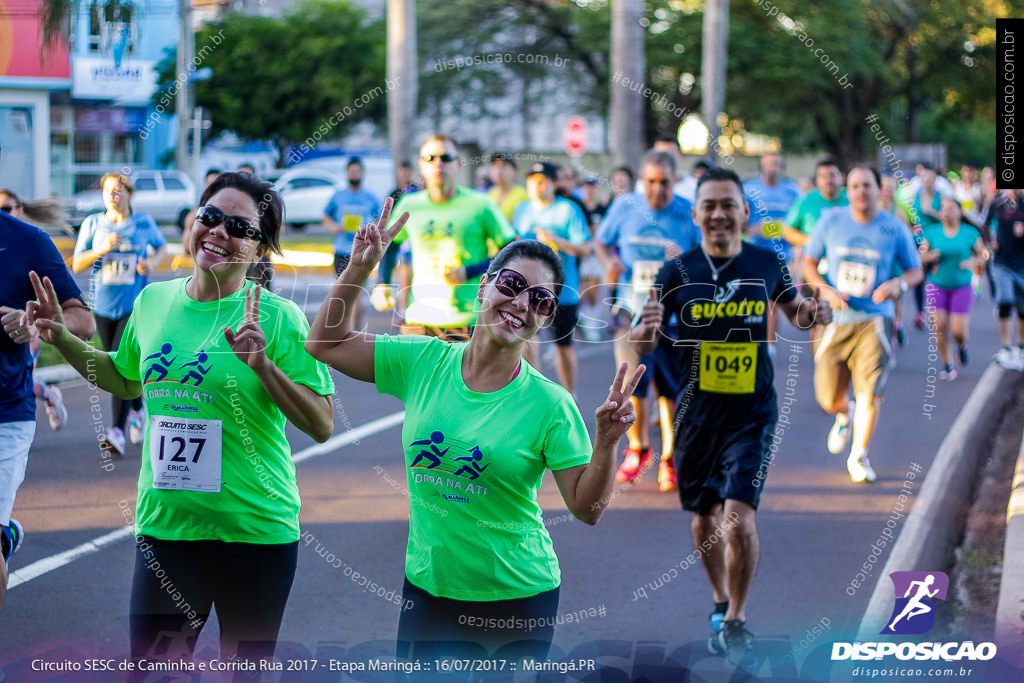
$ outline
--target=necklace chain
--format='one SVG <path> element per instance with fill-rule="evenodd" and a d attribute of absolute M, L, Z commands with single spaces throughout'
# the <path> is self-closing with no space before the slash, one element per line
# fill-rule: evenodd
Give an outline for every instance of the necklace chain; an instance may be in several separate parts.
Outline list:
<path fill-rule="evenodd" d="M 711 270 L 713 281 L 718 282 L 720 273 L 724 271 L 735 259 L 740 253 L 735 254 L 719 267 L 715 267 L 708 253 L 702 247 L 701 250 Z"/>

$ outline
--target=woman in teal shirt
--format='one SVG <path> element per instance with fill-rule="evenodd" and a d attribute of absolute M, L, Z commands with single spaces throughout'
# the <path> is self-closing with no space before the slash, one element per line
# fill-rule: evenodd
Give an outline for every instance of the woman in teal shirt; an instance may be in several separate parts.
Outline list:
<path fill-rule="evenodd" d="M 352 307 L 372 271 L 409 216 L 405 214 L 388 230 L 392 201 L 388 199 L 378 223 L 361 226 L 355 234 L 351 259 L 319 312 L 305 347 L 311 355 L 354 379 L 375 383 L 379 391 L 397 396 L 407 405 L 402 435 L 410 497 L 410 525 L 403 604 L 398 636 L 400 656 L 407 643 L 418 660 L 426 654 L 480 658 L 501 650 L 501 657 L 530 656 L 542 660 L 550 648 L 557 612 L 560 571 L 536 496 L 546 470 L 551 470 L 568 509 L 584 523 L 595 524 L 611 499 L 616 444 L 636 418 L 629 397 L 643 372 L 642 364 L 627 383 L 625 363 L 620 367 L 607 398 L 595 412 L 597 431 L 593 447 L 579 411 L 569 393 L 522 360 L 523 345 L 551 320 L 564 279 L 560 259 L 549 247 L 533 240 L 515 241 L 499 251 L 475 292 L 480 311 L 470 342 L 452 343 L 429 337 L 376 335 L 353 330 Z"/>
<path fill-rule="evenodd" d="M 964 366 L 968 363 L 967 340 L 973 293 L 970 280 L 974 269 L 985 262 L 983 242 L 977 230 L 962 222 L 962 208 L 955 199 L 942 198 L 940 212 L 941 223 L 924 228 L 924 245 L 927 249 L 921 256 L 927 270 L 926 303 L 944 368 L 939 374 L 939 379 L 951 381 L 958 377 L 949 342 L 950 331 L 958 348 L 959 365 Z"/>

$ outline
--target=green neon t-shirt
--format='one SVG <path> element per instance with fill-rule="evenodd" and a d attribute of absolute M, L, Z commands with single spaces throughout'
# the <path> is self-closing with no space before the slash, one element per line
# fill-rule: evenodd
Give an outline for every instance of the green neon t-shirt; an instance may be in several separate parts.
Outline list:
<path fill-rule="evenodd" d="M 847 206 L 849 204 L 845 188 L 841 188 L 838 196 L 832 200 L 826 200 L 818 189 L 814 189 L 799 199 L 791 208 L 786 218 L 786 224 L 801 231 L 807 235 L 811 234 L 817 221 L 824 210 L 828 208 Z"/>
<path fill-rule="evenodd" d="M 459 327 L 472 325 L 476 318 L 476 294 L 480 277 L 473 278 L 456 287 L 445 282 L 444 273 L 450 267 L 471 265 L 488 259 L 488 241 L 500 248 L 515 237 L 508 220 L 493 201 L 485 194 L 459 186 L 455 197 L 443 204 L 434 203 L 426 191 L 403 195 L 392 215 L 399 216 L 407 210 L 411 217 L 394 241 L 398 243 L 410 239 L 413 272 L 409 305 L 405 317 L 407 322 L 439 327 Z"/>
<path fill-rule="evenodd" d="M 559 586 L 561 573 L 537 498 L 545 469 L 559 470 L 589 463 L 593 451 L 587 428 L 570 394 L 522 361 L 519 374 L 505 387 L 489 394 L 470 391 L 462 377 L 462 362 L 467 343 L 452 344 L 433 338 L 414 336 L 377 336 L 374 371 L 378 391 L 394 395 L 407 404 L 402 439 L 410 497 L 410 527 L 406 561 L 406 575 L 413 584 L 437 596 L 461 600 L 488 601 L 528 597 Z"/>
<path fill-rule="evenodd" d="M 961 224 L 955 234 L 950 238 L 941 223 L 923 228 L 924 237 L 931 249 L 940 252 L 939 260 L 929 268 L 928 280 L 936 286 L 946 289 L 957 289 L 970 285 L 973 271 L 969 269 L 961 269 L 960 264 L 971 257 L 974 244 L 980 237 L 977 230 L 967 225 Z"/>
<path fill-rule="evenodd" d="M 299 539 L 299 498 L 294 465 L 285 432 L 286 419 L 254 373 L 231 350 L 223 336 L 224 326 L 236 330 L 243 318 L 246 290 L 256 286 L 249 282 L 236 293 L 212 302 L 194 302 L 185 291 L 186 278 L 148 285 L 138 297 L 118 349 L 112 356 L 116 368 L 127 379 L 142 382 L 147 418 L 138 491 L 136 533 L 164 540 L 212 540 L 267 544 L 288 543 Z M 327 367 L 314 359 L 302 348 L 310 327 L 305 316 L 294 302 L 265 291 L 261 295 L 261 326 L 268 342 L 267 355 L 291 379 L 326 397 L 335 391 Z"/>

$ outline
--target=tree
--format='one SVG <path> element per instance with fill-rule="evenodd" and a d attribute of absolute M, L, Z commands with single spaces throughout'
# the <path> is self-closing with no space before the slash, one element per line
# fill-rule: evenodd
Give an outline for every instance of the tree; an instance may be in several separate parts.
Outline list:
<path fill-rule="evenodd" d="M 195 84 L 196 103 L 211 113 L 214 135 L 229 130 L 244 139 L 273 141 L 280 151 L 279 165 L 284 165 L 285 148 L 294 145 L 293 159 L 315 147 L 323 139 L 338 139 L 356 122 L 364 120 L 383 121 L 389 86 L 385 77 L 385 33 L 383 21 L 368 21 L 366 14 L 346 1 L 314 0 L 300 5 L 284 17 L 276 18 L 229 13 L 218 27 L 205 27 L 196 34 L 196 54 L 201 66 L 213 70 L 212 78 Z M 174 55 L 162 61 L 159 67 L 160 81 L 154 100 L 163 101 L 175 88 Z"/>

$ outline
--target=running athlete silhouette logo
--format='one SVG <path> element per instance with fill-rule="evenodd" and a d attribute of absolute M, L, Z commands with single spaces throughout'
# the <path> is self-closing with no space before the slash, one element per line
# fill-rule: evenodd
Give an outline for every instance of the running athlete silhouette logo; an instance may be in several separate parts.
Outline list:
<path fill-rule="evenodd" d="M 144 384 L 149 382 L 151 373 L 157 373 L 158 376 L 151 381 L 161 381 L 165 379 L 173 363 L 178 357 L 167 358 L 173 349 L 172 343 L 164 343 L 159 352 L 152 354 L 144 359 L 144 362 L 152 360 L 154 361 L 147 370 L 143 382 Z"/>
<path fill-rule="evenodd" d="M 416 446 L 428 446 L 429 450 L 426 448 L 422 449 L 413 462 L 411 467 L 416 467 L 419 462 L 425 458 L 430 463 L 425 466 L 429 469 L 434 469 L 440 466 L 442 458 L 450 449 L 450 447 L 440 450 L 437 446 L 445 441 L 443 433 L 439 431 L 431 432 L 430 439 L 414 441 L 409 445 Z"/>
<path fill-rule="evenodd" d="M 196 360 L 182 365 L 181 368 L 194 367 L 188 373 L 179 383 L 188 384 L 190 380 L 194 380 L 193 386 L 199 387 L 206 375 L 212 367 L 212 365 L 204 368 L 202 364 L 208 360 L 208 356 L 203 349 L 194 354 Z"/>
<path fill-rule="evenodd" d="M 462 461 L 469 461 L 453 474 L 460 477 L 464 471 L 470 479 L 477 479 L 482 472 L 486 469 L 489 464 L 482 467 L 477 463 L 484 458 L 479 446 L 474 446 L 471 450 L 469 456 L 462 456 L 455 458 L 455 462 Z"/>
<path fill-rule="evenodd" d="M 482 464 L 485 456 L 478 445 L 471 446 L 456 439 L 448 439 L 448 445 L 441 449 L 446 440 L 445 435 L 440 431 L 433 431 L 427 439 L 413 441 L 408 445 L 421 447 L 418 453 L 409 467 L 420 469 L 438 470 L 452 474 L 458 477 L 476 480 L 486 470 L 490 463 Z M 443 467 L 446 456 L 449 462 L 448 467 Z"/>
<path fill-rule="evenodd" d="M 934 623 L 937 601 L 946 599 L 949 580 L 945 572 L 894 572 L 890 574 L 897 596 L 892 614 L 888 624 L 880 633 L 885 634 L 918 635 L 926 633 Z"/>

